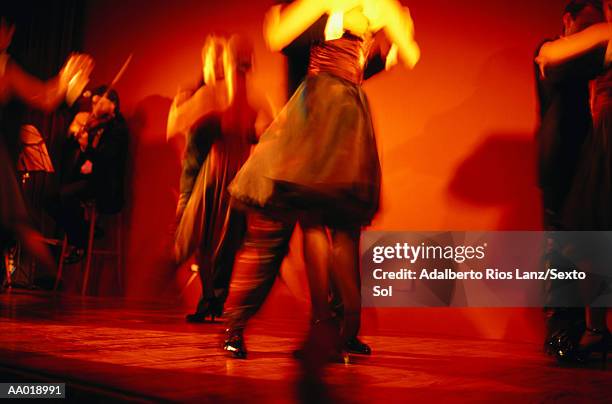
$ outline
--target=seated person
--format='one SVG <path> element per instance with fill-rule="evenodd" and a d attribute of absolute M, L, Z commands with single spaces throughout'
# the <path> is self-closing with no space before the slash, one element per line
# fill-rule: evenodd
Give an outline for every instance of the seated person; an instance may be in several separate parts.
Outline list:
<path fill-rule="evenodd" d="M 65 263 L 76 263 L 84 257 L 87 241 L 87 224 L 84 217 L 83 202 L 95 201 L 98 212 L 109 214 L 117 213 L 123 208 L 125 168 L 128 150 L 128 132 L 126 123 L 119 109 L 119 97 L 115 90 L 108 91 L 107 86 L 102 86 L 92 91 L 90 112 L 80 112 L 76 114 L 68 130 L 68 138 L 63 149 L 63 163 L 58 196 L 52 204 L 52 213 L 58 224 L 65 230 L 70 248 L 69 254 L 65 259 Z"/>

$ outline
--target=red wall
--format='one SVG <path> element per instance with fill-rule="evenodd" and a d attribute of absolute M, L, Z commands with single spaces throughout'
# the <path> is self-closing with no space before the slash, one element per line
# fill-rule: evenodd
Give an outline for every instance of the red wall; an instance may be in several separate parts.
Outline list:
<path fill-rule="evenodd" d="M 414 71 L 397 69 L 374 78 L 365 85 L 371 103 L 378 137 L 384 176 L 383 208 L 372 227 L 385 230 L 474 229 L 538 229 L 540 225 L 539 199 L 534 176 L 533 132 L 536 125 L 536 109 L 532 65 L 534 51 L 539 41 L 557 34 L 561 26 L 561 11 L 565 1 L 415 0 L 402 2 L 411 8 L 423 59 Z M 261 26 L 264 13 L 271 2 L 264 0 L 181 0 L 172 2 L 156 0 L 92 1 L 87 16 L 85 47 L 96 59 L 95 82 L 109 81 L 128 54 L 133 53 L 133 62 L 117 87 L 122 98 L 122 108 L 132 127 L 131 202 L 128 212 L 129 221 L 127 269 L 127 293 L 133 297 L 152 297 L 165 290 L 170 296 L 177 291 L 168 288 L 168 279 L 177 278 L 179 285 L 187 275 L 184 271 L 176 275 L 169 272 L 162 259 L 174 213 L 180 168 L 179 153 L 165 142 L 165 120 L 170 101 L 178 86 L 194 82 L 200 73 L 199 52 L 207 33 L 242 32 L 252 37 L 256 45 L 256 81 L 277 102 L 281 102 L 284 91 L 284 69 L 282 57 L 268 52 L 263 45 Z M 505 316 L 499 329 L 504 329 L 514 314 Z M 199 289 L 191 288 L 188 294 L 191 303 Z M 298 285 L 305 278 L 301 275 L 289 282 Z"/>

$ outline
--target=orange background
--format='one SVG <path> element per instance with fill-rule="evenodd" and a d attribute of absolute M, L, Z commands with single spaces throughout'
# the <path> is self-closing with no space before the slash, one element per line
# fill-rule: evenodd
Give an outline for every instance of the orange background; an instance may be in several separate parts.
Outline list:
<path fill-rule="evenodd" d="M 537 124 L 532 58 L 539 41 L 559 34 L 564 1 L 415 0 L 402 2 L 411 9 L 423 58 L 413 72 L 398 68 L 369 80 L 364 86 L 370 100 L 379 143 L 383 172 L 383 208 L 372 227 L 377 230 L 536 230 L 540 228 L 539 194 L 535 182 L 533 135 Z M 168 145 L 165 140 L 166 113 L 177 87 L 194 84 L 200 73 L 200 49 L 208 33 L 243 33 L 254 39 L 256 51 L 255 80 L 277 104 L 282 104 L 285 85 L 283 56 L 266 51 L 260 30 L 269 1 L 226 0 L 222 1 L 184 0 L 170 2 L 158 0 L 106 1 L 92 2 L 87 12 L 84 48 L 97 59 L 93 82 L 109 82 L 130 52 L 134 59 L 117 87 L 122 99 L 122 109 L 131 126 L 130 201 L 127 211 L 127 296 L 136 298 L 176 294 L 188 275 L 187 271 L 172 272 L 164 259 L 177 198 L 181 156 L 176 145 Z M 519 311 L 455 310 L 471 317 L 494 321 L 494 336 L 504 336 L 508 328 L 534 315 Z M 287 284 L 305 300 L 302 272 L 289 271 Z M 199 292 L 197 282 L 188 291 L 183 303 L 191 307 Z M 289 261 L 299 267 L 300 255 L 293 253 Z"/>

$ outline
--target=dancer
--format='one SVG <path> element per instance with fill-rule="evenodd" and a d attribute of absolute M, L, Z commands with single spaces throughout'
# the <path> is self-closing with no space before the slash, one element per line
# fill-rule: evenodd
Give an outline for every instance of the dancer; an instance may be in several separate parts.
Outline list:
<path fill-rule="evenodd" d="M 535 69 L 541 120 L 536 139 L 538 147 L 538 177 L 542 195 L 544 227 L 548 233 L 543 258 L 543 266 L 551 268 L 567 268 L 569 264 L 562 254 L 558 231 L 564 230 L 562 212 L 575 175 L 581 149 L 587 135 L 592 130 L 592 120 L 589 105 L 589 83 L 602 69 L 605 50 L 600 48 L 586 54 L 552 64 L 544 62 L 550 52 L 569 36 L 582 31 L 591 25 L 602 21 L 601 2 L 596 0 L 572 0 L 567 4 L 563 18 L 564 30 L 562 37 L 555 41 L 546 41 L 538 48 Z M 568 332 L 581 334 L 579 330 L 584 326 L 584 311 L 573 307 L 560 307 L 564 295 L 578 295 L 577 291 L 567 293 L 563 291 L 575 289 L 577 284 L 565 281 L 551 281 L 547 284 L 546 311 L 547 334 L 545 340 L 545 349 L 553 355 L 557 350 L 551 344 L 554 335 Z M 570 306 L 578 306 L 577 302 L 571 302 Z"/>
<path fill-rule="evenodd" d="M 242 37 L 234 36 L 229 41 L 211 36 L 207 40 L 202 52 L 203 56 L 204 85 L 191 96 L 180 94 L 176 97 L 171 108 L 168 126 L 168 136 L 188 132 L 181 177 L 181 191 L 177 209 L 177 219 L 178 225 L 175 242 L 175 253 L 178 264 L 183 262 L 195 252 L 202 288 L 202 295 L 195 312 L 186 316 L 187 322 L 204 322 L 209 315 L 211 320 L 222 315 L 236 254 L 242 242 L 246 226 L 244 213 L 232 208 L 227 188 L 237 172 L 246 160 L 257 137 L 271 121 L 271 114 L 252 89 L 249 82 L 253 56 L 252 45 Z"/>
<path fill-rule="evenodd" d="M 576 163 L 576 173 L 571 190 L 567 196 L 562 218 L 563 227 L 570 230 L 612 230 L 612 216 L 609 211 L 612 201 L 612 151 L 610 144 L 612 124 L 612 102 L 610 97 L 612 74 L 610 68 L 594 81 L 592 102 L 593 110 L 593 128 L 588 132 L 580 158 Z M 544 45 L 538 58 L 538 62 L 545 74 L 559 65 L 574 63 L 578 60 L 590 59 L 589 64 L 580 66 L 582 74 L 603 72 L 612 60 L 610 49 L 610 41 L 612 37 L 612 0 L 606 0 L 603 4 L 607 23 L 595 24 L 581 32 Z M 556 333 L 550 343 L 560 360 L 584 360 L 593 352 L 602 352 L 603 363 L 609 349 L 610 333 L 606 324 L 606 308 L 587 307 L 585 311 L 586 329 L 579 327 L 563 332 Z M 572 240 L 564 246 L 565 256 L 590 274 L 588 280 L 584 281 L 579 292 L 582 298 L 580 303 L 587 304 L 604 290 L 609 279 L 598 274 L 609 272 L 610 260 L 600 253 L 608 249 L 607 242 L 603 246 L 598 237 L 588 242 L 588 246 L 581 240 Z"/>
<path fill-rule="evenodd" d="M 15 239 L 19 240 L 25 249 L 38 259 L 50 271 L 54 266 L 54 262 L 42 240 L 42 236 L 32 228 L 15 174 L 15 163 L 18 155 L 16 147 L 21 122 L 15 117 L 4 113 L 4 106 L 12 99 L 19 99 L 31 107 L 47 111 L 51 111 L 65 99 L 75 100 L 85 86 L 93 66 L 93 60 L 87 55 L 71 55 L 57 77 L 44 82 L 27 74 L 12 60 L 6 52 L 11 42 L 15 27 L 2 19 L 0 23 L 0 178 L 2 182 L 0 189 L 0 251 L 2 251 Z"/>
<path fill-rule="evenodd" d="M 233 197 L 242 203 L 276 217 L 294 217 L 299 221 L 304 233 L 304 258 L 307 268 L 313 306 L 313 326 L 305 346 L 304 361 L 308 373 L 315 373 L 333 354 L 341 349 L 328 301 L 329 277 L 333 277 L 341 292 L 345 318 L 343 335 L 353 335 L 360 304 L 355 274 L 358 269 L 358 245 L 361 226 L 369 224 L 378 208 L 380 184 L 380 169 L 368 104 L 360 85 L 363 78 L 364 63 L 377 52 L 383 52 L 382 42 L 386 34 L 395 45 L 402 61 L 409 67 L 413 67 L 419 59 L 419 49 L 413 39 L 413 25 L 409 14 L 402 11 L 398 2 L 390 1 L 341 1 L 323 2 L 298 0 L 282 10 L 278 6 L 271 9 L 265 24 L 265 36 L 271 50 L 280 50 L 325 13 L 330 15 L 326 30 L 326 40 L 312 45 L 308 76 L 286 106 L 282 113 L 262 137 L 253 154 L 239 173 L 229 189 Z M 225 348 L 238 357 L 247 356 L 240 328 L 229 328 Z M 268 257 L 269 248 L 262 243 L 262 249 Z M 284 245 L 274 244 L 280 251 L 284 251 Z"/>
<path fill-rule="evenodd" d="M 327 13 L 320 18 L 289 45 L 283 49 L 283 53 L 286 57 L 287 63 L 287 87 L 289 98 L 294 93 L 307 75 L 310 58 L 310 50 L 313 44 L 325 40 L 325 30 L 328 20 Z M 358 337 L 361 316 L 359 312 L 352 320 L 358 322 L 355 326 L 346 328 L 351 328 L 355 331 L 355 335 L 344 335 L 344 349 L 350 353 L 362 355 L 370 355 L 372 351 L 369 345 L 361 341 Z M 344 306 L 339 290 L 330 278 L 330 302 L 332 311 L 335 317 L 342 323 L 344 319 Z M 385 70 L 386 64 L 380 52 L 376 52 L 365 64 L 363 78 L 365 80 Z M 356 266 L 355 277 L 360 293 L 361 291 L 361 274 Z M 285 1 L 280 2 L 289 5 L 293 0 Z"/>

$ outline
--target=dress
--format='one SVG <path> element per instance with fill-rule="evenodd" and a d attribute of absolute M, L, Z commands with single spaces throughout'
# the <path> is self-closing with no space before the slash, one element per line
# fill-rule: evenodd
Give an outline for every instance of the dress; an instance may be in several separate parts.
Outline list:
<path fill-rule="evenodd" d="M 342 38 L 313 44 L 307 77 L 271 126 L 262 136 L 252 155 L 237 175 L 229 189 L 232 197 L 242 205 L 263 209 L 267 212 L 301 212 L 313 216 L 327 225 L 357 224 L 368 225 L 379 208 L 380 182 L 381 172 L 374 132 L 367 99 L 361 87 L 364 66 L 367 61 L 373 41 L 345 34 Z"/>
<path fill-rule="evenodd" d="M 200 269 L 204 299 L 210 299 L 215 297 L 224 300 L 227 294 L 234 258 L 243 238 L 246 227 L 244 215 L 232 208 L 227 188 L 249 155 L 253 144 L 256 140 L 254 126 L 256 114 L 249 108 L 234 107 L 222 114 L 210 114 L 195 126 L 193 132 L 189 135 L 181 180 L 181 195 L 177 214 L 179 219 L 175 242 L 178 261 L 184 261 L 195 252 Z"/>
<path fill-rule="evenodd" d="M 593 82 L 593 97 L 592 101 L 593 117 L 593 130 L 586 139 L 575 179 L 564 212 L 564 223 L 567 229 L 580 230 L 608 231 L 612 230 L 612 111 L 612 68 Z"/>

